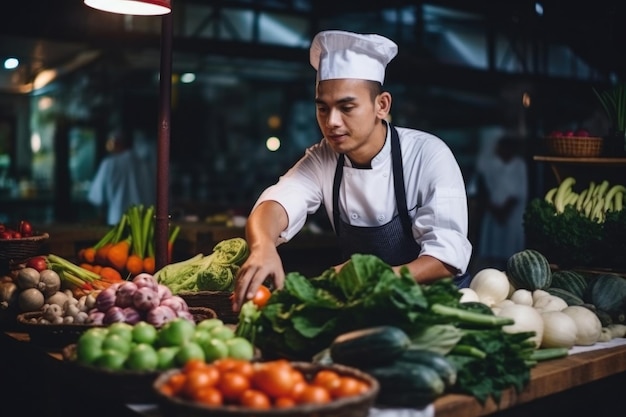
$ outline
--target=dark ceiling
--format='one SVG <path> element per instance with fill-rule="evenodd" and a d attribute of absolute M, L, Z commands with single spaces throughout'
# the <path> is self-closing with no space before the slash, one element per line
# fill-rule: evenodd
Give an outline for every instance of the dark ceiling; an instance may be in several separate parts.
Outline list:
<path fill-rule="evenodd" d="M 210 5 L 216 8 L 222 7 L 239 8 L 304 16 L 309 20 L 311 33 L 315 31 L 319 22 L 331 16 L 339 16 L 411 5 L 427 4 L 447 6 L 488 16 L 485 30 L 495 30 L 510 34 L 511 42 L 523 37 L 531 42 L 554 41 L 570 45 L 576 53 L 602 72 L 614 72 L 623 77 L 626 73 L 626 55 L 622 52 L 626 40 L 625 3 L 618 0 L 571 1 L 567 0 L 543 0 L 544 14 L 540 19 L 535 14 L 535 1 L 523 0 L 445 0 L 423 1 L 390 0 L 378 1 L 296 0 L 223 0 L 219 1 L 195 0 L 172 0 L 175 20 L 180 21 L 186 5 Z M 71 59 L 83 48 L 109 48 L 158 46 L 158 37 L 137 35 L 131 37 L 114 26 L 120 21 L 85 6 L 81 0 L 21 0 L 12 4 L 12 12 L 0 13 L 0 54 L 15 53 L 30 62 L 31 71 L 58 66 Z M 226 48 L 214 41 L 209 43 L 191 35 L 182 36 L 178 32 L 175 39 L 175 49 L 199 54 L 216 51 L 255 58 L 266 57 L 300 60 L 305 55 L 301 48 L 294 49 L 234 42 Z"/>

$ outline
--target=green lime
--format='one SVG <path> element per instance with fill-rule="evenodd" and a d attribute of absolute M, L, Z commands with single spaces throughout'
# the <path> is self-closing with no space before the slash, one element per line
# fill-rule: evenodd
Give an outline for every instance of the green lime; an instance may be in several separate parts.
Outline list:
<path fill-rule="evenodd" d="M 139 343 L 130 350 L 126 362 L 126 367 L 133 370 L 147 371 L 156 370 L 159 363 L 159 358 L 157 352 L 152 345 L 144 343 Z"/>
<path fill-rule="evenodd" d="M 157 352 L 158 360 L 158 366 L 157 364 L 158 369 L 163 370 L 171 369 L 176 367 L 176 356 L 180 348 L 176 346 L 170 346 L 158 348 Z"/>
<path fill-rule="evenodd" d="M 178 351 L 175 357 L 176 364 L 179 366 L 183 366 L 188 361 L 192 359 L 199 359 L 203 361 L 205 360 L 205 355 L 203 350 L 201 346 L 194 342 L 190 341 L 180 346 Z"/>
<path fill-rule="evenodd" d="M 105 349 L 99 357 L 95 360 L 94 364 L 98 367 L 107 369 L 112 370 L 120 370 L 124 368 L 125 360 L 126 362 L 127 355 L 118 351 L 113 350 L 109 349 Z"/>
<path fill-rule="evenodd" d="M 196 324 L 196 329 L 199 330 L 210 330 L 214 328 L 215 327 L 220 327 L 224 326 L 224 322 L 220 319 L 216 318 L 211 318 L 209 319 L 205 319 Z"/>
<path fill-rule="evenodd" d="M 127 355 L 131 348 L 131 340 L 127 339 L 123 336 L 119 334 L 115 333 L 110 333 L 102 340 L 102 350 L 113 350 Z"/>
<path fill-rule="evenodd" d="M 229 327 L 225 326 L 220 326 L 222 327 L 216 327 L 211 330 L 210 331 L 211 336 L 222 340 L 227 340 L 232 338 L 236 336 L 234 330 Z"/>
<path fill-rule="evenodd" d="M 157 338 L 158 332 L 155 326 L 149 323 L 144 321 L 140 321 L 133 326 L 132 333 L 132 338 L 134 342 L 139 343 L 154 344 Z"/>
<path fill-rule="evenodd" d="M 168 322 L 162 327 L 158 333 L 158 341 L 160 346 L 181 346 L 193 338 L 195 331 L 195 323 L 189 320 L 182 318 L 177 318 Z"/>
<path fill-rule="evenodd" d="M 76 349 L 77 361 L 83 364 L 91 364 L 101 355 L 104 336 L 93 333 L 91 334 L 83 334 L 77 342 Z"/>
<path fill-rule="evenodd" d="M 242 337 L 234 337 L 225 341 L 225 343 L 228 349 L 228 356 L 234 358 L 238 359 L 251 360 L 254 355 L 254 346 L 246 339 Z"/>
<path fill-rule="evenodd" d="M 125 322 L 116 322 L 108 325 L 108 334 L 117 334 L 125 339 L 130 342 L 132 339 L 132 335 L 133 325 Z"/>
<path fill-rule="evenodd" d="M 221 339 L 217 338 L 212 338 L 202 345 L 201 345 L 205 355 L 205 360 L 209 363 L 222 358 L 228 357 L 229 353 L 229 349 L 225 341 Z"/>

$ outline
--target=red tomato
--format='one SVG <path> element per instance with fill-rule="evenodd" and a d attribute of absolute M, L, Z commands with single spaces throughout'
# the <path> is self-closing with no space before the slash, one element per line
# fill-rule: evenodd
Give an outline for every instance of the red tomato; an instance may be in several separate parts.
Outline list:
<path fill-rule="evenodd" d="M 254 409 L 271 409 L 271 402 L 268 396 L 264 393 L 260 391 L 253 389 L 247 389 L 242 393 L 240 397 L 240 401 L 241 405 Z"/>
<path fill-rule="evenodd" d="M 266 285 L 261 285 L 255 294 L 255 295 L 252 299 L 253 302 L 257 307 L 262 308 L 267 304 L 267 302 L 271 296 L 271 292 L 268 287 L 264 286 Z"/>

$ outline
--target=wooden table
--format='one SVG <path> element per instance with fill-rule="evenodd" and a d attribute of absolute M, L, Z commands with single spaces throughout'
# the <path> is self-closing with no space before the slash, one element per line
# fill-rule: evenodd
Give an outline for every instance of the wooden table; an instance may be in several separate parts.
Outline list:
<path fill-rule="evenodd" d="M 474 417 L 487 415 L 508 416 L 590 416 L 597 417 L 622 415 L 616 411 L 621 405 L 626 385 L 626 345 L 571 355 L 566 358 L 541 363 L 532 370 L 530 384 L 519 394 L 512 390 L 506 391 L 498 405 L 491 400 L 483 405 L 470 396 L 446 394 L 434 403 L 436 417 Z M 37 400 L 29 404 L 34 410 L 24 412 L 19 415 L 52 415 L 54 411 L 84 409 L 84 415 L 90 417 L 110 415 L 113 409 L 116 417 L 137 416 L 137 414 L 123 404 L 115 404 L 115 399 L 99 398 L 96 391 L 92 398 L 78 398 L 67 391 L 67 387 L 80 383 L 89 385 L 89 381 L 73 381 L 68 386 L 63 379 L 63 362 L 60 352 L 43 349 L 30 343 L 28 334 L 17 332 L 1 332 L 0 337 L 0 350 L 4 358 L 0 367 L 0 373 L 3 377 L 5 387 L 10 386 L 9 391 L 2 394 L 10 401 L 12 397 L 16 402 L 24 401 L 20 396 L 33 394 Z M 11 381 L 12 376 L 18 376 L 22 381 Z M 18 394 L 15 398 L 10 395 L 14 391 Z M 64 413 L 66 417 L 76 414 Z M 24 384 L 22 388 L 17 384 Z"/>

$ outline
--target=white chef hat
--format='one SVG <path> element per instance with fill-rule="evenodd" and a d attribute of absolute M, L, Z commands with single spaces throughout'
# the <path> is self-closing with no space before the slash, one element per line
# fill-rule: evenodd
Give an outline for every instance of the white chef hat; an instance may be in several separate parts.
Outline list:
<path fill-rule="evenodd" d="M 317 81 L 332 79 L 343 79 L 350 78 L 377 81 L 383 84 L 386 65 L 396 56 L 398 48 L 394 42 L 385 37 L 375 34 L 360 34 L 344 31 L 331 30 L 318 33 L 313 39 L 310 49 L 310 63 L 317 71 Z"/>

